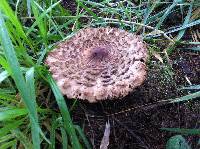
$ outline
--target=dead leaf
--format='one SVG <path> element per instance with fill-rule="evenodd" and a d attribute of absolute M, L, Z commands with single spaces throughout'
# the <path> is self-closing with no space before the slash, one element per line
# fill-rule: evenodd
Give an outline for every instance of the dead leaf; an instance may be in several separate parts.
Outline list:
<path fill-rule="evenodd" d="M 104 130 L 104 135 L 101 141 L 100 149 L 107 149 L 109 144 L 110 128 L 110 125 L 109 120 L 106 124 L 105 131 Z"/>
<path fill-rule="evenodd" d="M 163 62 L 163 60 L 160 54 L 156 52 L 153 52 L 153 54 L 157 60 L 158 59 L 162 64 Z"/>

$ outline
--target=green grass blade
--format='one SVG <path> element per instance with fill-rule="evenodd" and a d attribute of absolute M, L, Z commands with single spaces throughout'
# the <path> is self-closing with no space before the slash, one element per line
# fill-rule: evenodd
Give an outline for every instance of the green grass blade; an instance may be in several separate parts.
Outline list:
<path fill-rule="evenodd" d="M 8 149 L 12 148 L 12 147 L 17 145 L 17 141 L 16 140 L 12 140 L 12 141 L 7 142 L 1 145 L 1 149 Z"/>
<path fill-rule="evenodd" d="M 54 28 L 55 28 L 54 31 L 58 32 L 61 37 L 64 38 L 64 35 L 62 31 L 61 30 L 60 28 L 59 30 L 57 23 L 54 21 L 50 15 L 47 14 L 49 13 L 45 13 L 45 15 L 49 20 L 49 22 L 51 22 Z M 33 3 L 39 8 L 37 9 L 41 9 L 39 10 L 43 12 L 43 13 L 47 10 L 45 10 L 36 2 Z M 55 35 L 53 35 L 48 33 L 47 36 L 48 39 L 52 39 L 53 36 L 57 36 Z M 51 14 L 52 9 L 49 11 Z M 59 3 L 55 5 L 61 5 Z M 51 24 L 49 23 L 49 27 Z M 49 29 L 50 31 L 50 28 Z M 49 37 L 50 36 L 52 37 Z"/>
<path fill-rule="evenodd" d="M 11 71 L 12 72 L 10 72 L 12 76 L 15 81 L 18 88 L 22 93 L 22 95 L 27 95 L 27 97 L 29 97 L 26 91 L 26 84 L 21 71 L 20 68 L 13 46 L 9 37 L 8 34 L 7 30 L 2 17 L 1 12 L 0 14 L 0 40 L 4 49 L 6 58 L 7 59 L 8 67 L 10 67 Z"/>
<path fill-rule="evenodd" d="M 180 89 L 191 90 L 200 90 L 200 85 L 193 85 L 192 86 L 184 87 Z"/>
<path fill-rule="evenodd" d="M 83 132 L 83 130 L 79 127 L 81 126 L 75 125 L 75 129 L 76 129 L 79 135 L 80 136 L 84 143 L 86 148 L 88 149 L 92 149 L 92 148 L 86 137 Z"/>
<path fill-rule="evenodd" d="M 60 127 L 62 138 L 62 143 L 63 149 L 65 148 L 66 149 L 68 148 L 68 139 L 67 134 L 64 128 L 62 127 Z"/>
<path fill-rule="evenodd" d="M 26 89 L 29 89 L 30 97 L 31 101 L 30 99 L 30 103 L 32 106 L 32 112 L 31 114 L 33 115 L 33 119 L 31 119 L 31 126 L 32 124 L 31 128 L 32 136 L 34 147 L 35 148 L 40 148 L 40 129 L 38 123 L 38 119 L 36 107 L 36 98 L 35 93 L 34 76 L 34 68 L 30 68 L 26 73 L 26 83 L 28 88 Z"/>
<path fill-rule="evenodd" d="M 173 99 L 162 100 L 158 102 L 174 103 L 181 102 L 183 102 L 188 101 L 192 99 L 194 99 L 200 97 L 200 91 L 195 92 L 184 96 Z"/>
<path fill-rule="evenodd" d="M 9 90 L 5 90 L 1 89 L 0 92 L 0 96 L 1 100 L 6 99 L 4 100 L 12 101 L 16 99 L 14 95 L 10 95 L 10 93 L 13 93 L 8 91 Z M 18 102 L 16 101 L 12 103 Z"/>
<path fill-rule="evenodd" d="M 4 71 L 0 73 L 0 85 L 1 83 L 1 82 L 5 80 L 9 75 L 7 71 Z"/>
<path fill-rule="evenodd" d="M 200 45 L 200 42 L 186 42 L 185 44 L 198 45 Z"/>
<path fill-rule="evenodd" d="M 0 144 L 3 142 L 7 142 L 9 140 L 14 139 L 14 136 L 11 134 L 7 134 L 9 135 L 6 135 L 0 138 Z"/>
<path fill-rule="evenodd" d="M 161 128 L 161 130 L 170 131 L 171 132 L 184 134 L 191 135 L 200 135 L 200 129 L 192 129 L 178 128 Z"/>
<path fill-rule="evenodd" d="M 38 124 L 38 118 L 39 120 L 37 113 L 36 108 L 37 110 L 36 97 L 35 92 L 34 77 L 34 68 L 30 68 L 26 73 L 26 81 L 27 85 L 30 90 L 31 97 L 32 101 L 32 105 L 35 110 L 34 112 L 34 116 L 35 120 L 31 123 L 37 123 L 32 125 L 35 125 L 31 128 L 34 130 L 32 130 L 34 133 L 35 142 L 39 142 L 40 141 L 39 138 L 39 132 L 43 138 L 50 144 L 50 142 L 46 137 L 38 125 L 35 124 Z M 43 110 L 43 112 L 46 110 L 39 109 L 39 113 L 40 111 L 42 112 Z"/>
<path fill-rule="evenodd" d="M 1 56 L 0 57 L 0 65 L 7 71 L 9 75 L 11 74 L 11 70 L 5 58 Z"/>
<path fill-rule="evenodd" d="M 12 23 L 13 25 L 14 27 L 15 25 L 16 31 L 22 38 L 23 39 L 32 47 L 30 43 L 31 43 L 28 39 L 23 30 L 22 26 L 17 17 L 14 13 L 6 0 L 1 0 L 0 3 L 0 10 L 2 10 Z"/>
<path fill-rule="evenodd" d="M 147 7 L 145 12 L 144 17 L 143 24 L 145 25 L 146 24 L 148 19 L 150 15 L 153 11 L 157 5 L 160 1 L 161 0 L 157 0 L 155 3 L 154 2 L 152 6 L 149 5 L 149 7 Z M 150 4 L 150 1 L 148 1 L 148 4 Z M 144 27 L 143 31 L 144 29 L 145 29 Z M 144 33 L 145 32 L 143 32 L 143 33 Z"/>
<path fill-rule="evenodd" d="M 174 103 L 179 102 L 186 101 L 196 98 L 200 97 L 200 91 L 187 95 L 177 98 L 168 100 L 170 103 Z"/>
<path fill-rule="evenodd" d="M 48 43 L 47 42 L 47 30 L 45 20 L 46 20 L 45 17 L 41 19 L 39 18 L 40 14 L 40 13 L 35 3 L 34 2 L 30 3 L 32 4 L 32 8 L 35 19 L 39 28 L 39 31 L 41 36 L 43 40 L 43 43 L 45 43 L 45 47 L 47 47 Z"/>
<path fill-rule="evenodd" d="M 184 22 L 182 26 L 184 26 L 188 24 L 190 20 L 191 15 L 192 15 L 193 1 L 192 1 L 189 8 L 187 15 L 185 18 Z M 184 30 L 181 30 L 178 34 L 177 38 L 175 39 L 178 41 L 182 38 L 185 32 L 185 28 Z"/>
<path fill-rule="evenodd" d="M 195 21 L 194 21 L 186 25 L 179 27 L 175 29 L 173 29 L 169 31 L 165 32 L 165 34 L 170 34 L 178 31 L 183 30 L 190 27 L 197 25 L 199 25 L 200 23 L 200 19 Z"/>
<path fill-rule="evenodd" d="M 55 117 L 53 114 L 52 123 L 50 134 L 50 140 L 51 142 L 50 149 L 55 149 L 55 143 L 56 135 L 55 137 L 56 133 L 55 135 L 56 131 L 57 126 L 58 128 L 58 122 L 57 122 Z"/>
<path fill-rule="evenodd" d="M 1 95 L 3 95 L 3 94 L 7 94 L 6 97 L 8 94 L 16 94 L 16 91 L 13 88 L 4 88 L 4 89 L 0 88 L 0 98 L 2 98 Z M 8 97 L 11 97 L 10 99 L 15 99 L 15 96 L 14 95 L 9 95 Z M 9 99 L 9 98 L 8 98 Z"/>
<path fill-rule="evenodd" d="M 169 6 L 167 10 L 164 14 L 160 19 L 160 20 L 157 24 L 155 28 L 158 29 L 159 29 L 162 24 L 166 18 L 169 14 L 170 12 L 177 4 L 176 0 L 174 0 L 172 4 L 172 5 Z"/>
<path fill-rule="evenodd" d="M 150 23 L 154 22 L 162 16 L 163 16 L 163 15 L 167 10 L 169 8 L 164 8 L 166 9 L 162 10 L 155 14 L 151 16 L 150 15 L 146 21 L 146 24 L 150 24 Z M 173 12 L 172 10 L 171 13 Z"/>
<path fill-rule="evenodd" d="M 5 121 L 10 120 L 23 115 L 27 115 L 28 113 L 27 109 L 15 109 L 3 110 L 3 112 L 0 108 L 0 121 Z"/>
<path fill-rule="evenodd" d="M 27 6 L 28 16 L 31 17 L 31 1 L 33 0 L 27 0 Z"/>
<path fill-rule="evenodd" d="M 12 24 L 12 22 L 8 21 L 6 23 L 7 30 L 8 28 L 9 35 L 12 41 L 14 46 L 15 46 L 16 53 L 18 57 L 23 58 L 24 58 L 25 62 L 28 66 L 28 64 L 33 65 L 32 57 L 28 55 L 27 50 L 27 45 L 25 45 L 24 41 L 19 33 L 16 33 L 16 26 L 15 28 Z"/>
<path fill-rule="evenodd" d="M 17 120 L 19 121 L 11 121 L 2 125 L 5 127 L 0 128 L 0 138 L 8 134 L 9 133 L 11 133 L 9 132 L 17 128 L 24 123 L 23 122 L 22 120 Z"/>
<path fill-rule="evenodd" d="M 2 14 L 0 13 L 0 39 L 2 46 L 4 50 L 6 59 L 11 70 L 11 75 L 14 80 L 17 87 L 19 91 L 23 101 L 25 104 L 28 110 L 30 119 L 31 120 L 32 128 L 35 127 L 33 128 L 37 131 L 32 133 L 35 137 L 37 134 L 37 138 L 34 138 L 33 141 L 34 147 L 35 149 L 39 149 L 40 147 L 40 143 L 38 135 L 37 130 L 39 130 L 39 126 L 37 122 L 38 121 L 36 115 L 35 117 L 36 109 L 32 104 L 33 104 L 32 100 L 34 100 L 31 95 L 32 95 L 27 84 L 26 83 L 21 70 L 20 67 L 16 54 L 11 41 L 9 37 L 8 32 L 6 28 Z M 35 143 L 35 139 L 37 140 Z"/>
<path fill-rule="evenodd" d="M 99 20 L 98 16 L 89 8 L 85 5 L 79 0 L 77 0 L 79 5 L 83 8 L 97 20 Z"/>
<path fill-rule="evenodd" d="M 27 137 L 26 138 L 25 134 L 23 134 L 20 130 L 16 129 L 17 130 L 13 130 L 12 133 L 23 145 L 25 148 L 26 149 L 33 149 L 33 147 L 31 143 Z"/>
<path fill-rule="evenodd" d="M 200 47 L 192 47 L 190 48 L 180 48 L 180 50 L 189 50 L 196 51 L 200 51 Z"/>
<path fill-rule="evenodd" d="M 183 30 L 190 27 L 195 26 L 200 24 L 200 19 L 197 20 L 192 22 L 186 25 L 179 27 L 176 28 L 168 31 L 166 32 L 165 33 L 165 34 L 169 34 L 179 31 Z M 154 35 L 152 35 L 148 36 L 147 34 L 147 38 L 158 37 L 162 35 L 163 34 L 158 34 Z M 192 49 L 194 50 L 199 50 L 197 49 Z M 200 47 L 195 47 L 198 48 Z M 191 49 L 193 48 L 189 48 Z"/>
<path fill-rule="evenodd" d="M 35 21 L 31 27 L 30 27 L 26 33 L 27 36 L 32 32 L 37 25 L 38 22 L 42 21 L 42 20 L 46 15 L 47 13 L 51 12 L 52 9 L 58 5 L 61 1 L 62 0 L 59 0 L 59 1 L 55 3 L 52 5 L 42 13 L 40 15 L 37 20 L 38 21 Z"/>
<path fill-rule="evenodd" d="M 47 77 L 47 78 L 56 99 L 58 105 L 61 112 L 63 121 L 64 127 L 70 137 L 71 143 L 72 143 L 72 147 L 75 149 L 80 149 L 82 148 L 80 144 L 74 128 L 74 126 L 71 119 L 68 108 L 65 102 L 65 100 L 60 91 L 58 87 L 53 79 L 49 74 Z"/>
<path fill-rule="evenodd" d="M 33 103 L 31 104 L 33 107 L 33 109 L 37 109 L 36 108 L 36 97 L 35 92 L 34 77 L 34 68 L 33 67 L 31 68 L 27 71 L 25 75 L 26 83 L 28 88 L 26 89 L 29 89 L 30 95 L 32 100 L 29 102 Z M 34 117 L 37 117 L 37 113 L 36 110 L 35 110 Z"/>

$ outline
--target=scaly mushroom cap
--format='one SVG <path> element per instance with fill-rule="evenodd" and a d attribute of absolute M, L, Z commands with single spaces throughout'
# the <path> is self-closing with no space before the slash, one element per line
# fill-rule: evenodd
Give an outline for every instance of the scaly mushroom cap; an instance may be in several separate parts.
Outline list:
<path fill-rule="evenodd" d="M 90 102 L 95 102 L 99 100 L 112 99 L 125 96 L 135 88 L 141 85 L 145 79 L 146 75 L 146 67 L 145 63 L 147 59 L 147 50 L 145 45 L 139 37 L 133 34 L 126 31 L 120 29 L 107 27 L 108 28 L 89 28 L 83 29 L 78 32 L 70 39 L 59 44 L 56 49 L 49 53 L 45 63 L 50 67 L 50 71 L 52 74 L 63 94 L 70 98 L 86 99 Z"/>

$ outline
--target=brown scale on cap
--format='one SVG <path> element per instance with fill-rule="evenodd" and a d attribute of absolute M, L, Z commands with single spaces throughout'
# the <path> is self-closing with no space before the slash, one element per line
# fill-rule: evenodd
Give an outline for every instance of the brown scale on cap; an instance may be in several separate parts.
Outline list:
<path fill-rule="evenodd" d="M 107 27 L 108 28 L 89 28 L 83 29 L 76 33 L 73 37 L 68 40 L 61 43 L 51 52 L 49 54 L 45 62 L 50 68 L 49 69 L 57 83 L 63 94 L 70 98 L 86 99 L 90 102 L 95 102 L 101 100 L 109 99 L 113 99 L 126 96 L 128 93 L 133 91 L 134 89 L 142 84 L 146 77 L 146 67 L 145 63 L 147 59 L 147 51 L 146 46 L 139 37 L 133 34 L 126 31 L 120 29 Z"/>

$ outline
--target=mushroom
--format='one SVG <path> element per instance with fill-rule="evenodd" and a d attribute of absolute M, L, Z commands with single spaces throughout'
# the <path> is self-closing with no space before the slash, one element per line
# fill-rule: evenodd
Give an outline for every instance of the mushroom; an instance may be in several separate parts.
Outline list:
<path fill-rule="evenodd" d="M 75 34 L 74 36 L 67 40 L 58 44 L 57 48 L 50 52 L 47 57 L 45 62 L 49 67 L 51 73 L 62 93 L 69 98 L 76 98 L 86 100 L 90 102 L 95 102 L 101 100 L 110 99 L 114 99 L 125 96 L 134 89 L 142 84 L 146 77 L 146 67 L 145 63 L 147 59 L 147 50 L 146 46 L 142 41 L 140 37 L 126 31 L 116 28 L 107 27 L 105 28 L 101 27 L 99 28 L 90 28 L 82 29 Z"/>

